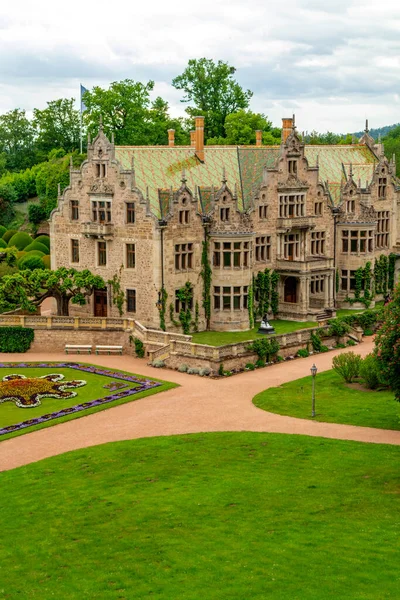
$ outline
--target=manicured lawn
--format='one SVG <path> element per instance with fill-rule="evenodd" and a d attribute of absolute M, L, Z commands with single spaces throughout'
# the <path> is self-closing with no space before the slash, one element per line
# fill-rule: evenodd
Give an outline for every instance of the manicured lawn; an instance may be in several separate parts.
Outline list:
<path fill-rule="evenodd" d="M 352 315 L 364 312 L 364 311 L 368 309 L 363 308 L 365 309 L 339 309 L 336 311 L 336 315 L 338 318 L 350 315 Z M 376 302 L 375 308 L 379 308 L 379 307 L 383 306 L 384 302 L 382 301 L 378 301 L 380 302 Z"/>
<path fill-rule="evenodd" d="M 260 323 L 257 323 L 253 329 L 245 331 L 235 332 L 221 332 L 207 331 L 193 334 L 193 343 L 205 344 L 213 346 L 219 346 L 232 343 L 236 343 L 244 341 L 251 340 L 261 337 L 265 337 L 265 334 L 257 334 Z M 275 328 L 276 334 L 290 333 L 302 329 L 314 327 L 318 327 L 318 323 L 314 322 L 302 322 L 283 320 L 274 320 L 269 323 Z"/>
<path fill-rule="evenodd" d="M 0 474 L 2 496 L 0 562 L 0 598 L 40 599 L 159 600 L 183 599 L 188 600 L 274 600 L 281 599 L 308 600 L 345 599 L 370 600 L 398 598 L 400 547 L 399 447 L 262 433 L 218 433 L 128 441 L 88 448 Z"/>
<path fill-rule="evenodd" d="M 160 381 L 114 370 L 108 370 L 99 366 L 79 365 L 84 369 L 68 367 L 66 363 L 56 363 L 47 367 L 32 366 L 26 367 L 6 366 L 0 368 L 0 382 L 5 376 L 14 374 L 23 375 L 27 378 L 39 378 L 44 375 L 57 374 L 65 375 L 61 383 L 77 380 L 86 381 L 86 385 L 66 391 L 72 391 L 76 393 L 76 397 L 68 398 L 59 398 L 45 397 L 40 399 L 40 406 L 20 408 L 12 401 L 0 402 L 0 441 L 16 435 L 20 435 L 40 428 L 57 424 L 61 422 L 82 416 L 154 393 L 175 387 L 175 384 Z M 4 431 L 8 427 L 43 417 L 47 420 L 13 431 Z M 101 399 L 104 403 L 93 406 L 88 406 L 78 411 L 75 407 Z M 6 392 L 5 383 L 0 383 L 0 396 Z M 128 381 L 118 378 L 123 376 L 134 377 L 137 381 Z M 72 412 L 56 416 L 54 414 L 64 410 Z M 116 385 L 115 389 L 110 389 L 109 385 Z M 91 367 L 95 372 L 86 371 Z"/>
<path fill-rule="evenodd" d="M 396 430 L 400 430 L 400 404 L 394 400 L 394 394 L 388 391 L 364 391 L 348 387 L 337 373 L 332 370 L 316 375 L 316 415 L 315 420 L 325 422 L 332 422 Z M 270 412 L 307 419 L 311 418 L 311 400 L 312 378 L 308 376 L 282 385 L 278 387 L 268 389 L 255 396 L 253 401 L 256 406 Z"/>

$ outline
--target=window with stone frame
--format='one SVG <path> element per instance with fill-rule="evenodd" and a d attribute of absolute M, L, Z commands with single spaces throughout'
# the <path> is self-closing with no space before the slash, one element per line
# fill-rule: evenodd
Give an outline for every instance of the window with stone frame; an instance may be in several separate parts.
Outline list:
<path fill-rule="evenodd" d="M 271 260 L 271 236 L 260 236 L 255 238 L 255 258 L 256 262 L 266 262 Z"/>
<path fill-rule="evenodd" d="M 324 292 L 325 280 L 325 276 L 323 275 L 319 275 L 315 276 L 312 276 L 310 282 L 310 294 L 313 295 L 320 294 Z"/>
<path fill-rule="evenodd" d="M 378 249 L 389 248 L 390 220 L 390 211 L 377 211 L 377 226 L 375 236 L 375 247 Z"/>
<path fill-rule="evenodd" d="M 379 177 L 378 180 L 378 197 L 379 199 L 383 199 L 386 197 L 387 181 L 387 177 Z"/>
<path fill-rule="evenodd" d="M 220 218 L 221 222 L 228 222 L 230 218 L 230 208 L 228 207 L 221 207 L 220 210 Z"/>
<path fill-rule="evenodd" d="M 193 243 L 183 243 L 181 244 L 175 244 L 175 254 L 174 252 L 175 260 L 175 271 L 185 271 L 193 269 Z"/>
<path fill-rule="evenodd" d="M 304 216 L 305 208 L 305 194 L 281 194 L 279 197 L 279 216 L 282 218 L 288 218 L 299 217 Z"/>
<path fill-rule="evenodd" d="M 131 269 L 135 268 L 135 244 L 133 243 L 128 243 L 125 245 L 126 253 L 126 267 L 127 269 Z"/>
<path fill-rule="evenodd" d="M 127 202 L 125 206 L 126 208 L 126 223 L 129 224 L 134 224 L 135 222 L 135 203 L 131 202 Z"/>
<path fill-rule="evenodd" d="M 214 241 L 213 256 L 213 266 L 221 268 L 234 268 L 249 267 L 250 242 L 246 241 L 228 241 L 230 242 Z"/>
<path fill-rule="evenodd" d="M 289 159 L 288 162 L 288 173 L 291 175 L 297 175 L 297 160 L 295 159 Z"/>
<path fill-rule="evenodd" d="M 300 259 L 300 233 L 295 233 L 293 234 L 285 234 L 283 238 L 283 247 L 284 251 L 283 253 L 284 259 L 291 261 Z"/>
<path fill-rule="evenodd" d="M 190 222 L 190 210 L 186 209 L 184 209 L 179 211 L 179 223 L 184 225 L 188 225 Z"/>
<path fill-rule="evenodd" d="M 225 311 L 238 310 L 243 310 L 248 308 L 248 286 L 214 286 L 214 291 L 213 295 L 214 301 L 214 310 L 221 310 Z"/>
<path fill-rule="evenodd" d="M 355 201 L 354 199 L 350 199 L 346 201 L 346 212 L 350 214 L 355 213 Z"/>
<path fill-rule="evenodd" d="M 259 219 L 262 220 L 267 220 L 268 216 L 268 205 L 259 205 Z"/>
<path fill-rule="evenodd" d="M 79 240 L 77 239 L 71 239 L 71 263 L 79 263 L 80 258 L 79 253 Z"/>
<path fill-rule="evenodd" d="M 325 255 L 325 251 L 326 233 L 325 231 L 315 231 L 311 233 L 311 256 L 318 256 Z"/>
<path fill-rule="evenodd" d="M 364 254 L 373 252 L 374 246 L 374 230 L 342 230 L 342 253 L 347 254 Z"/>
<path fill-rule="evenodd" d="M 180 290 L 178 289 L 179 290 L 175 290 L 175 312 L 179 314 L 181 311 L 192 310 L 193 308 L 193 293 L 188 302 L 184 300 L 180 299 L 179 294 Z"/>
<path fill-rule="evenodd" d="M 95 174 L 97 178 L 105 178 L 106 176 L 106 164 L 102 163 L 95 163 Z"/>
<path fill-rule="evenodd" d="M 341 273 L 341 290 L 343 291 L 347 291 L 347 292 L 355 290 L 356 286 L 356 275 L 355 277 L 356 271 L 354 270 L 343 270 L 342 268 Z"/>
<path fill-rule="evenodd" d="M 111 201 L 101 200 L 91 200 L 92 212 L 92 221 L 100 223 L 111 223 Z"/>
<path fill-rule="evenodd" d="M 98 265 L 99 266 L 106 266 L 107 264 L 107 249 L 106 242 L 102 241 L 98 241 L 97 244 Z"/>
<path fill-rule="evenodd" d="M 77 200 L 71 200 L 70 203 L 70 216 L 71 220 L 79 220 L 79 201 Z"/>
<path fill-rule="evenodd" d="M 136 290 L 132 289 L 127 289 L 126 292 L 126 308 L 127 312 L 130 312 L 135 313 L 136 311 Z"/>
<path fill-rule="evenodd" d="M 319 216 L 321 216 L 323 213 L 323 203 L 322 201 L 318 201 L 314 203 L 314 215 Z"/>

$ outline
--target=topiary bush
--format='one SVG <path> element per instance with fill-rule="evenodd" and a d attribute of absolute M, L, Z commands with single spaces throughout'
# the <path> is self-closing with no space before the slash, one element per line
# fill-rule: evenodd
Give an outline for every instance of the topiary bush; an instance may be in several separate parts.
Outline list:
<path fill-rule="evenodd" d="M 27 246 L 33 242 L 33 240 L 30 235 L 24 232 L 18 232 L 9 239 L 8 244 L 9 247 L 15 246 L 19 250 L 24 250 Z"/>
<path fill-rule="evenodd" d="M 44 255 L 50 254 L 49 253 L 49 248 L 45 245 L 35 240 L 23 249 L 25 252 L 29 252 L 34 250 L 38 250 L 44 253 Z"/>
<path fill-rule="evenodd" d="M 50 255 L 46 255 L 42 257 L 41 258 L 41 259 L 43 263 L 45 268 L 47 269 L 51 269 L 51 259 Z"/>
<path fill-rule="evenodd" d="M 1 237 L 0 239 L 0 248 L 6 248 L 8 247 L 6 242 Z"/>
<path fill-rule="evenodd" d="M 8 230 L 3 234 L 2 239 L 8 243 L 11 238 L 16 234 L 19 233 L 15 230 Z"/>
<path fill-rule="evenodd" d="M 42 234 L 35 238 L 34 241 L 46 245 L 49 250 L 50 248 L 50 240 L 49 236 L 45 235 Z"/>
<path fill-rule="evenodd" d="M 17 327 L 0 327 L 0 352 L 9 353 L 19 353 L 26 352 L 30 347 L 34 339 L 34 331 L 33 329 L 16 326 Z"/>
<path fill-rule="evenodd" d="M 352 383 L 359 374 L 361 362 L 361 356 L 356 354 L 352 351 L 350 352 L 341 354 L 333 358 L 333 369 L 348 383 Z"/>
<path fill-rule="evenodd" d="M 22 270 L 30 270 L 32 271 L 36 269 L 44 269 L 45 267 L 43 261 L 40 257 L 36 256 L 29 256 L 27 255 L 21 259 L 18 263 L 18 267 Z"/>
<path fill-rule="evenodd" d="M 145 350 L 143 342 L 138 338 L 136 336 L 133 340 L 134 343 L 136 356 L 140 358 L 143 358 L 145 354 Z"/>
<path fill-rule="evenodd" d="M 367 387 L 371 389 L 375 389 L 379 387 L 385 387 L 385 383 L 383 382 L 381 373 L 380 372 L 379 364 L 375 356 L 371 353 L 366 356 L 362 361 L 360 367 L 359 373 L 364 382 Z"/>
<path fill-rule="evenodd" d="M 2 239 L 2 236 L 6 233 L 7 229 L 7 228 L 1 225 L 0 226 L 0 236 Z"/>

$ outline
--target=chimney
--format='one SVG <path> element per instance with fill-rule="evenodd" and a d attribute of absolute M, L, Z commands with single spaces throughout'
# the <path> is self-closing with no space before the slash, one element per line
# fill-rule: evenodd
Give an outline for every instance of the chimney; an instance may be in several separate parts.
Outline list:
<path fill-rule="evenodd" d="M 169 147 L 173 147 L 174 146 L 174 142 L 175 130 L 173 129 L 169 129 L 168 132 L 168 143 Z"/>
<path fill-rule="evenodd" d="M 282 121 L 282 142 L 285 143 L 292 130 L 293 124 L 293 118 L 283 118 Z"/>
<path fill-rule="evenodd" d="M 257 147 L 261 147 L 262 145 L 262 137 L 263 131 L 261 130 L 256 130 L 256 145 Z"/>
<path fill-rule="evenodd" d="M 196 138 L 195 137 L 196 133 L 193 129 L 191 132 L 190 130 L 190 143 L 192 147 L 195 147 L 196 142 Z"/>
<path fill-rule="evenodd" d="M 202 162 L 204 162 L 204 116 L 196 116 L 195 119 L 195 152 L 198 159 Z"/>

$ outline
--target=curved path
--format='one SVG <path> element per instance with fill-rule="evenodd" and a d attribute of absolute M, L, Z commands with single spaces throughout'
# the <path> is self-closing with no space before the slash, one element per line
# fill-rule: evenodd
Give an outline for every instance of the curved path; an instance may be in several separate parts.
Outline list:
<path fill-rule="evenodd" d="M 0 442 L 0 470 L 6 470 L 69 451 L 108 442 L 147 437 L 191 433 L 225 431 L 240 431 L 271 432 L 317 436 L 329 438 L 400 445 L 400 431 L 395 431 L 319 422 L 278 415 L 256 408 L 252 402 L 253 397 L 263 390 L 308 375 L 314 360 L 320 372 L 331 368 L 333 356 L 349 350 L 343 349 L 303 359 L 273 365 L 265 369 L 248 372 L 221 380 L 211 380 L 168 370 L 157 370 L 147 366 L 144 360 L 125 356 L 90 356 L 91 363 L 164 379 L 178 383 L 181 387 L 112 408 L 68 422 Z M 27 360 L 32 361 L 55 361 L 67 359 L 63 354 L 30 354 L 24 355 L 0 355 L 0 360 L 6 362 Z M 373 342 L 370 337 L 356 349 L 359 354 L 364 355 L 372 351 Z"/>

